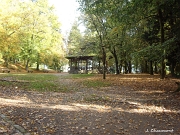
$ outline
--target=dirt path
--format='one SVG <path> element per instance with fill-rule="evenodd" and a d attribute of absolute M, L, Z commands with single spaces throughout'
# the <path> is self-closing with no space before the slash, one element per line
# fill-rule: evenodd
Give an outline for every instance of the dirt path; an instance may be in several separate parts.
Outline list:
<path fill-rule="evenodd" d="M 107 81 L 111 82 L 113 85 L 107 87 L 93 88 L 83 87 L 80 82 L 83 80 L 64 79 L 64 78 L 60 76 L 59 82 L 72 88 L 76 88 L 77 91 L 67 92 L 69 93 L 45 92 L 41 93 L 39 92 L 33 92 L 22 90 L 16 90 L 12 88 L 7 89 L 7 88 L 0 87 L 0 113 L 8 116 L 13 121 L 24 128 L 33 135 L 79 135 L 109 135 L 121 134 L 130 135 L 176 135 L 180 134 L 180 116 L 179 95 L 170 95 L 167 91 L 151 89 L 152 87 L 148 89 L 148 84 L 146 81 L 146 87 L 141 87 L 131 78 L 131 86 L 121 80 L 116 82 L 115 81 L 107 78 Z M 1 133 L 5 135 L 7 133 Z M 101 79 L 97 77 L 96 79 Z"/>

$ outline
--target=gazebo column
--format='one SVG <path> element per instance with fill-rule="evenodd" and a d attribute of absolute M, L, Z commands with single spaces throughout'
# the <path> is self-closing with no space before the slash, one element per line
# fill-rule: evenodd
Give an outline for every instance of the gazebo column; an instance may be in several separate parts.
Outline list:
<path fill-rule="evenodd" d="M 91 61 L 93 56 L 70 56 L 65 58 L 69 59 L 69 63 L 70 69 L 69 73 L 80 73 L 77 71 L 81 70 L 85 70 L 81 72 L 85 73 L 89 73 L 88 72 L 89 63 L 88 63 L 90 59 Z M 92 61 L 91 65 L 92 63 L 92 71 L 93 69 L 94 64 Z"/>
<path fill-rule="evenodd" d="M 77 59 L 74 60 L 74 66 L 76 70 L 77 67 Z"/>
<path fill-rule="evenodd" d="M 83 63 L 82 59 L 80 63 L 81 63 L 81 65 L 80 69 L 83 70 L 82 67 Z"/>
<path fill-rule="evenodd" d="M 80 60 L 77 60 L 77 68 L 79 72 L 79 66 Z"/>
<path fill-rule="evenodd" d="M 72 70 L 72 59 L 70 59 L 70 73 Z"/>
<path fill-rule="evenodd" d="M 94 62 L 93 59 L 91 64 L 92 64 L 91 70 L 93 71 L 94 69 Z"/>
<path fill-rule="evenodd" d="M 86 75 L 88 72 L 88 59 L 86 59 Z"/>
<path fill-rule="evenodd" d="M 74 72 L 75 74 L 78 73 L 78 59 L 75 59 L 75 65 Z"/>

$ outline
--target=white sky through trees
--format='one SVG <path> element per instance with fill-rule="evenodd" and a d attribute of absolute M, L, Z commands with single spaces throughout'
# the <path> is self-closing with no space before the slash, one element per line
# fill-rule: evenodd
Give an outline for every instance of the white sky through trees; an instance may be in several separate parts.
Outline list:
<path fill-rule="evenodd" d="M 59 20 L 60 22 L 62 26 L 61 25 L 62 34 L 65 34 L 70 31 L 72 25 L 75 20 L 79 15 L 80 14 L 79 11 L 77 11 L 79 5 L 77 1 L 76 3 L 76 0 L 49 0 L 50 5 L 54 5 L 57 16 L 58 14 Z"/>

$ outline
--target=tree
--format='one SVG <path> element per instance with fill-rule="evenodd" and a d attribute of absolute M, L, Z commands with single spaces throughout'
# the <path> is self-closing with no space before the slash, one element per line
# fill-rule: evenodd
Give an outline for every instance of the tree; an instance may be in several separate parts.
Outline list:
<path fill-rule="evenodd" d="M 107 78 L 106 77 L 106 54 L 107 44 L 106 40 L 107 36 L 107 29 L 106 22 L 107 20 L 105 12 L 104 7 L 105 6 L 103 2 L 99 0 L 97 1 L 91 1 L 81 0 L 83 1 L 79 1 L 81 5 L 81 11 L 84 12 L 86 18 L 84 18 L 86 23 L 86 24 L 92 32 L 95 32 L 96 36 L 99 40 L 98 41 L 98 45 L 101 50 L 102 57 L 103 69 L 103 79 Z"/>
<path fill-rule="evenodd" d="M 116 71 L 118 74 L 122 67 L 124 67 L 126 73 L 130 73 L 132 68 L 132 64 L 141 65 L 142 72 L 146 72 L 149 70 L 150 74 L 153 74 L 153 62 L 155 67 L 155 71 L 157 71 L 157 64 L 161 64 L 161 79 L 165 78 L 165 66 L 167 59 L 171 66 L 172 72 L 178 64 L 179 52 L 179 39 L 177 38 L 180 33 L 174 30 L 179 28 L 179 14 L 180 14 L 178 9 L 180 4 L 177 0 L 164 1 L 148 0 L 131 0 L 133 1 L 125 0 L 121 1 L 117 0 L 95 0 L 97 1 L 89 0 L 79 0 L 81 7 L 81 11 L 85 17 L 85 23 L 87 27 L 92 33 L 96 33 L 96 37 L 98 37 L 99 41 L 99 48 L 101 48 L 101 52 L 107 53 L 111 52 L 114 58 L 116 67 Z M 136 63 L 139 62 L 139 64 Z"/>
<path fill-rule="evenodd" d="M 8 61 L 14 57 L 25 61 L 26 69 L 28 69 L 29 63 L 37 63 L 37 70 L 39 70 L 39 64 L 41 64 L 47 55 L 51 54 L 53 56 L 57 56 L 57 58 L 62 58 L 64 54 L 64 50 L 62 48 L 63 43 L 62 42 L 62 38 L 60 32 L 60 24 L 57 17 L 54 13 L 54 8 L 48 5 L 48 0 L 40 0 L 36 1 L 28 0 L 26 1 L 6 0 L 2 2 L 0 9 L 6 8 L 6 10 L 2 10 L 0 14 L 0 31 L 1 41 L 0 45 L 2 54 L 5 60 L 6 65 L 8 66 Z M 56 51 L 52 51 L 52 48 L 56 48 Z M 52 53 L 48 53 L 49 50 Z M 56 55 L 52 54 L 55 53 Z M 57 54 L 58 51 L 58 56 Z"/>
<path fill-rule="evenodd" d="M 81 51 L 83 37 L 78 27 L 78 22 L 76 21 L 75 20 L 74 24 L 73 24 L 69 34 L 68 41 L 68 55 L 83 55 L 81 54 L 80 54 L 82 50 Z"/>
<path fill-rule="evenodd" d="M 1 52 L 5 61 L 5 64 L 8 68 L 9 59 L 14 56 L 18 54 L 20 49 L 19 44 L 18 34 L 17 34 L 21 26 L 22 25 L 18 22 L 19 20 L 19 12 L 18 14 L 19 9 L 18 4 L 13 1 L 6 0 L 2 2 L 0 6 L 0 9 L 7 9 L 5 10 L 1 10 L 0 15 L 0 37 L 1 35 L 0 44 Z M 15 12 L 12 12 L 13 11 Z"/>

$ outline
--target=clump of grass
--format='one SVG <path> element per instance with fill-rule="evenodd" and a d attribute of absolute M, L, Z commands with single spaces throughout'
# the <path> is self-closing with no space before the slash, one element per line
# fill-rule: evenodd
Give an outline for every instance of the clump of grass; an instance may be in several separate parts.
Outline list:
<path fill-rule="evenodd" d="M 3 82 L 5 81 L 1 82 L 0 80 L 0 86 L 6 87 L 12 85 L 14 83 L 10 82 Z"/>
<path fill-rule="evenodd" d="M 87 80 L 83 82 L 83 85 L 87 87 L 91 87 L 95 88 L 102 87 L 106 87 L 110 86 L 110 83 L 98 80 Z"/>
<path fill-rule="evenodd" d="M 95 75 L 93 74 L 71 74 L 67 76 L 64 78 L 71 79 L 77 79 L 84 78 L 93 77 Z"/>

